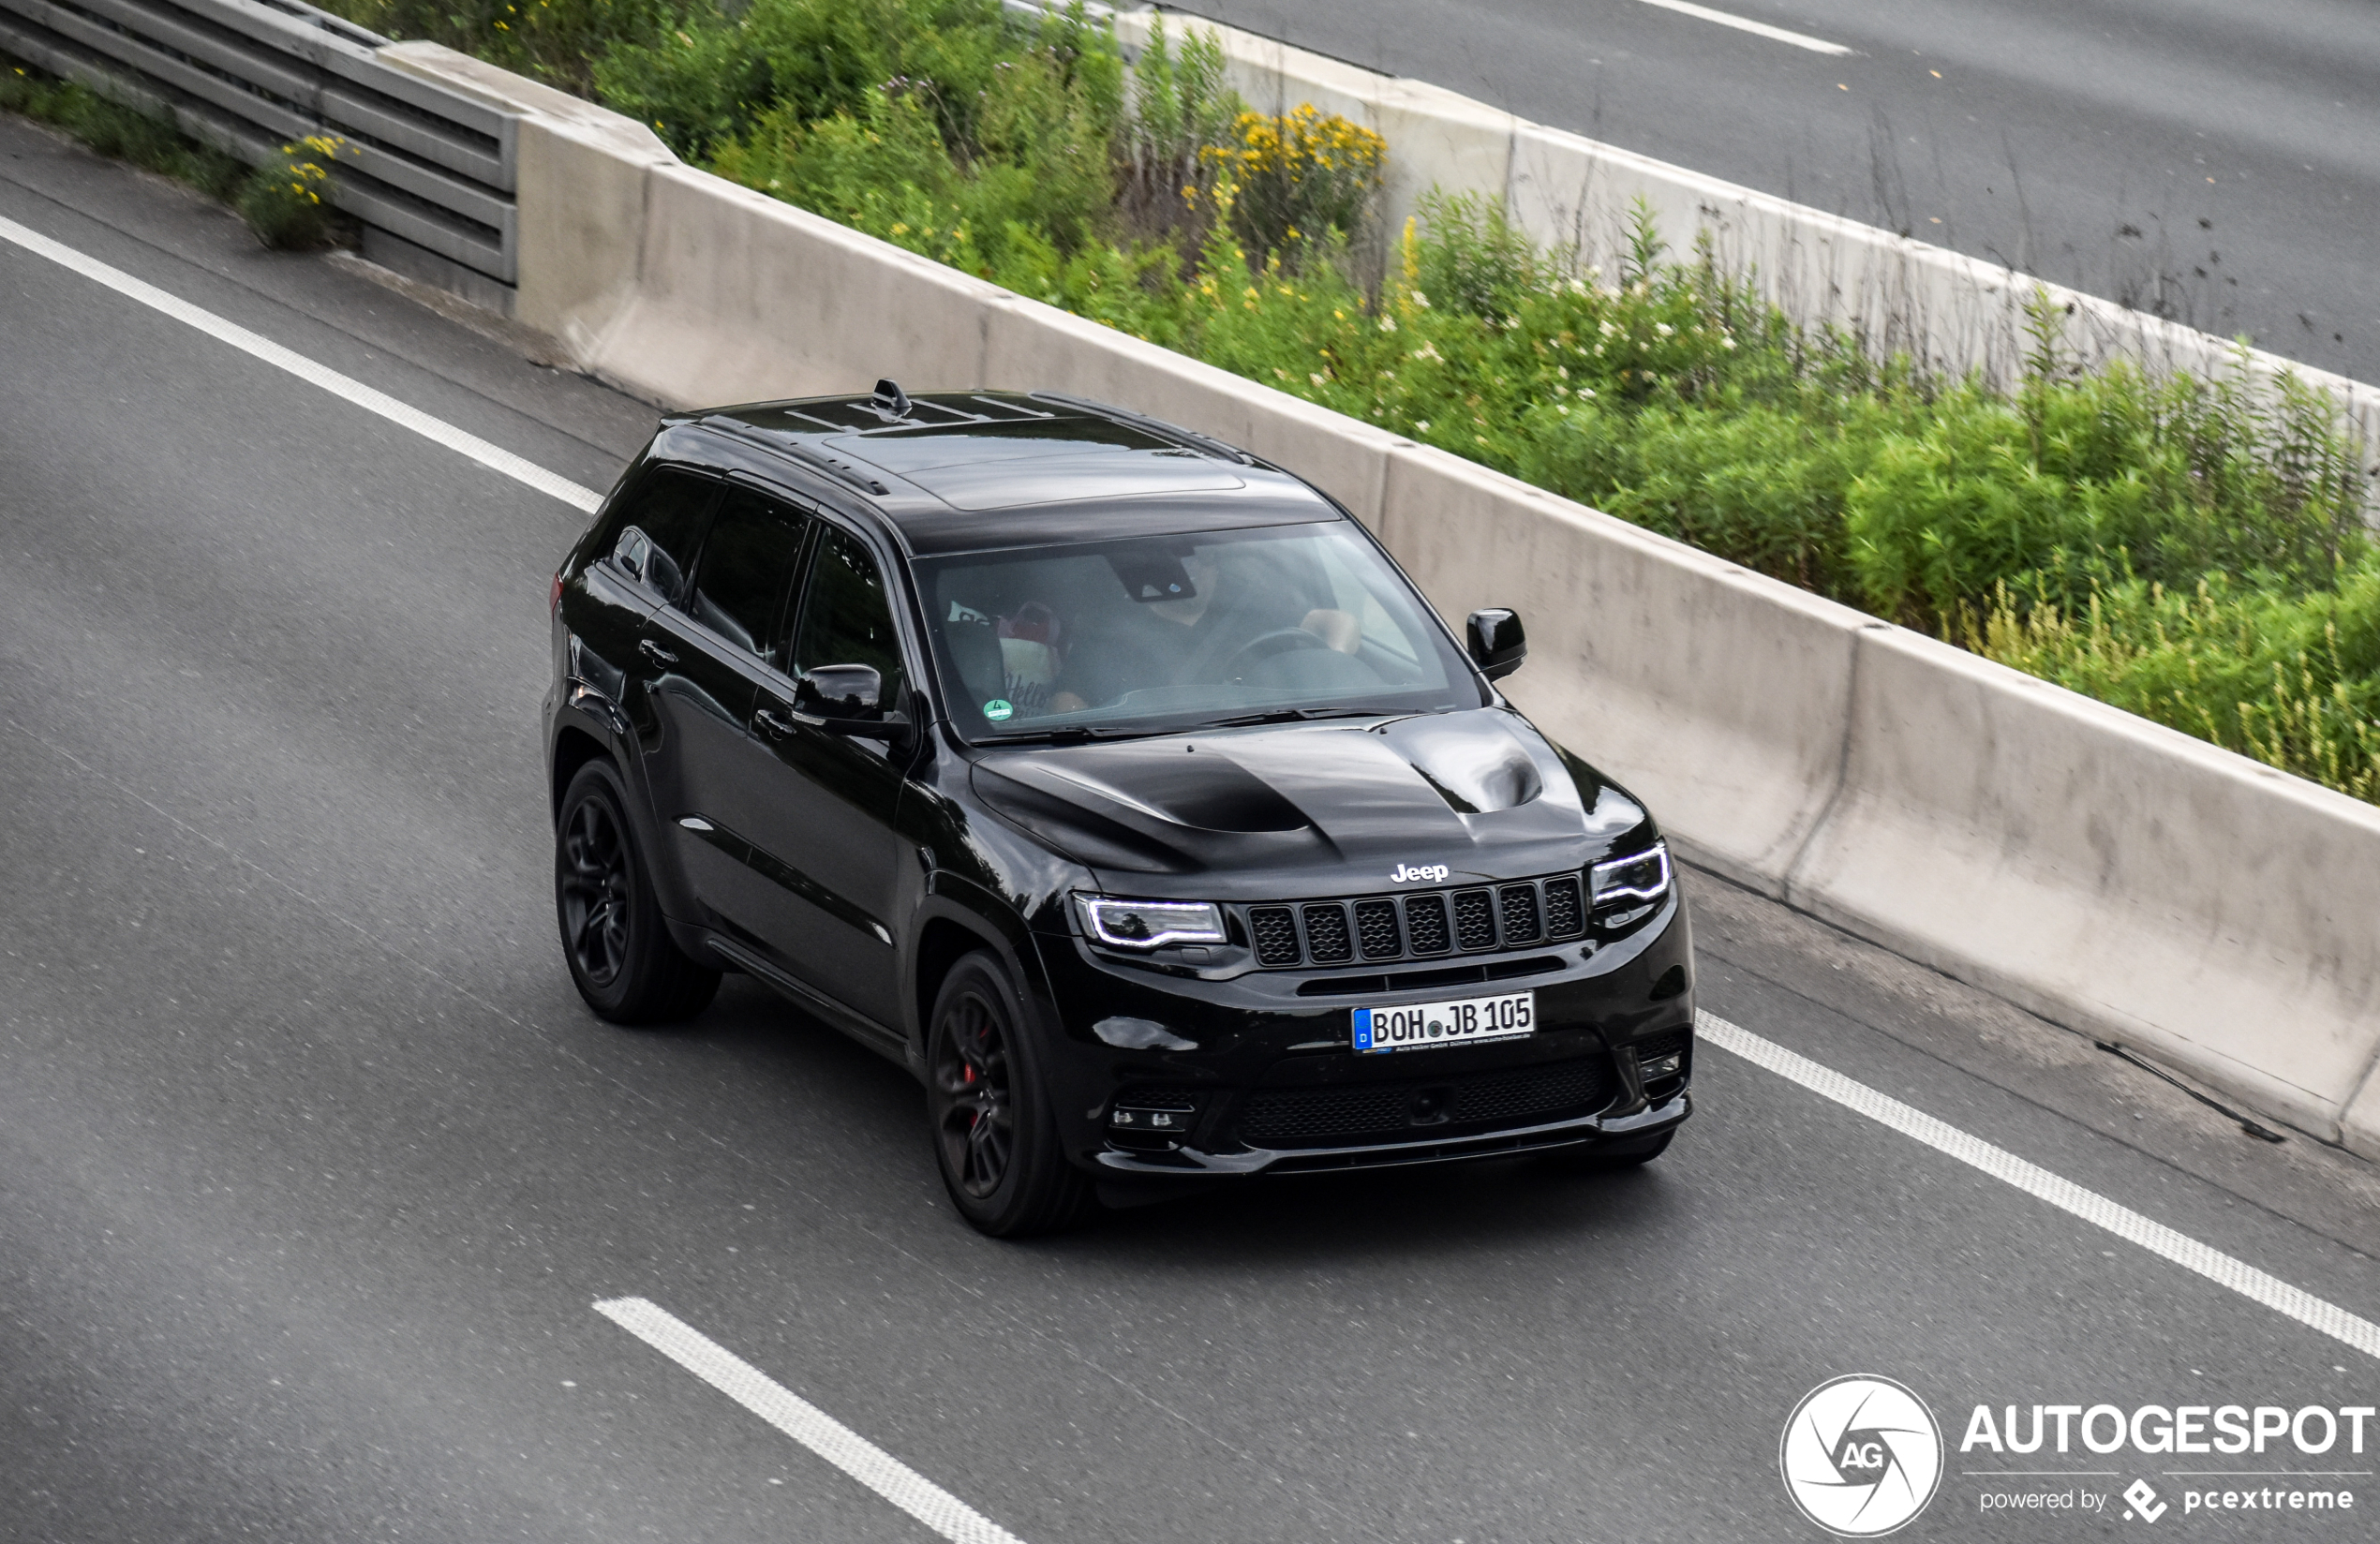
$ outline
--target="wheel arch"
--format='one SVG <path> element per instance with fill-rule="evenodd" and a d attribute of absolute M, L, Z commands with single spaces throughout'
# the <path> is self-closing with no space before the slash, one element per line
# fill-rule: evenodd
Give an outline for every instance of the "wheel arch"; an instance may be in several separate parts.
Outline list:
<path fill-rule="evenodd" d="M 967 953 L 989 951 L 1002 963 L 1023 996 L 1031 1017 L 1038 1018 L 1050 998 L 1036 949 L 1022 920 L 966 886 L 951 884 L 947 874 L 938 874 L 921 907 L 910 967 L 910 1011 L 914 1047 L 921 1065 L 930 1031 L 930 1018 L 935 999 L 951 970 Z"/>
<path fill-rule="evenodd" d="M 612 759 L 610 750 L 595 735 L 574 725 L 564 724 L 558 732 L 555 739 L 549 785 L 549 818 L 558 822 L 560 818 L 562 798 L 573 779 L 586 764 L 597 759 Z"/>

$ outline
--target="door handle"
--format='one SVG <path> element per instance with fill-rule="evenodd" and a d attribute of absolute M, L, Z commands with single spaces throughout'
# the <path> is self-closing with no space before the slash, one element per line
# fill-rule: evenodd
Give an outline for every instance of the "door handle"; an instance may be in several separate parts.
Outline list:
<path fill-rule="evenodd" d="M 795 731 L 795 724 L 788 717 L 773 709 L 764 707 L 755 710 L 754 720 L 765 735 L 776 738 L 790 736 Z"/>
<path fill-rule="evenodd" d="M 667 666 L 676 664 L 678 660 L 678 655 L 649 637 L 640 641 L 640 650 L 647 660 L 658 665 Z"/>

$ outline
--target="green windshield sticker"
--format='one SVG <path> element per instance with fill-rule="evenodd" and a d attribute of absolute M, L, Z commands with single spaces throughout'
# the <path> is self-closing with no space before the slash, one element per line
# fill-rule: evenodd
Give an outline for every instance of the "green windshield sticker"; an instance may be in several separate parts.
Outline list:
<path fill-rule="evenodd" d="M 983 712 L 985 719 L 994 722 L 1004 721 L 1011 718 L 1015 710 L 1011 703 L 1004 699 L 993 699 L 984 704 Z"/>

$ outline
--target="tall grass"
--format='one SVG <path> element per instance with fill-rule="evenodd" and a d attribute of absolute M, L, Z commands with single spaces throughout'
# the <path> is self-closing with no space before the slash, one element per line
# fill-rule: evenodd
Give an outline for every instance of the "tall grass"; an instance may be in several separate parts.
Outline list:
<path fill-rule="evenodd" d="M 2090 583 L 2079 607 L 2052 598 L 2052 586 L 2036 584 L 2025 605 L 2015 589 L 2002 589 L 1968 634 L 1969 646 L 1993 659 L 2366 800 L 2380 802 L 2380 563 L 2368 554 L 2327 586 L 2294 592 L 2281 585 L 2209 573 L 2182 590 L 2135 577 Z"/>

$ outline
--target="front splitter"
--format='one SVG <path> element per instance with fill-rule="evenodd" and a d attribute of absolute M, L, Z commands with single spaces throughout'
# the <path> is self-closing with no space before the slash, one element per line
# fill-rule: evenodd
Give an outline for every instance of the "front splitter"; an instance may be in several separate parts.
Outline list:
<path fill-rule="evenodd" d="M 1185 1148 L 1146 1154 L 1109 1151 L 1095 1155 L 1102 1168 L 1112 1173 L 1182 1180 L 1379 1168 L 1483 1159 L 1656 1136 L 1681 1123 L 1692 1111 L 1690 1091 L 1681 1091 L 1663 1101 L 1629 1114 L 1608 1114 L 1435 1141 L 1410 1141 L 1329 1149 L 1246 1150 L 1214 1154 Z"/>

